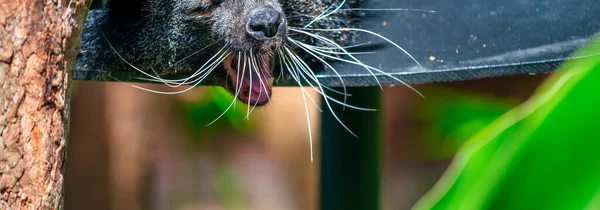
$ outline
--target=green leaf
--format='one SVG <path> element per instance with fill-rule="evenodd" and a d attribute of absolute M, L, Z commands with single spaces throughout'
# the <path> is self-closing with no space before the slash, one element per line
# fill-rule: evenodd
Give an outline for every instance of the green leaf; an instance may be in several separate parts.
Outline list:
<path fill-rule="evenodd" d="M 226 209 L 248 209 L 247 199 L 244 195 L 243 183 L 239 174 L 239 173 L 234 166 L 227 162 L 221 161 L 216 161 L 214 169 L 214 173 L 212 176 L 215 190 L 222 203 Z"/>
<path fill-rule="evenodd" d="M 474 135 L 474 131 L 483 129 L 490 123 L 513 107 L 516 103 L 509 100 L 495 98 L 478 93 L 474 93 L 446 88 L 437 87 L 433 88 L 429 87 L 421 90 L 429 98 L 418 106 L 420 110 L 418 116 L 426 124 L 426 131 L 422 133 L 425 146 L 425 152 L 429 158 L 440 159 L 444 159 L 451 158 L 465 141 Z"/>
<path fill-rule="evenodd" d="M 600 204 L 600 128 L 600 60 L 596 57 L 587 57 L 568 62 L 543 85 L 530 100 L 505 114 L 475 135 L 460 149 L 449 168 L 434 188 L 415 205 L 414 209 L 593 209 Z M 579 52 L 573 57 L 600 51 L 600 44 L 595 42 L 589 47 Z"/>
<path fill-rule="evenodd" d="M 205 140 L 214 139 L 231 129 L 239 133 L 249 133 L 252 129 L 255 122 L 251 120 L 245 120 L 246 115 L 247 105 L 239 101 L 232 106 L 232 102 L 236 99 L 222 87 L 208 87 L 203 95 L 196 100 L 186 102 L 182 103 L 182 115 L 186 129 L 197 143 Z"/>
<path fill-rule="evenodd" d="M 221 87 L 212 87 L 210 90 L 210 94 L 212 97 L 214 103 L 219 107 L 220 113 L 226 112 L 223 116 L 237 132 L 249 132 L 252 128 L 251 124 L 248 120 L 244 120 L 246 116 L 247 112 L 247 105 L 243 103 L 239 102 L 232 104 L 233 101 L 236 100 L 233 95 L 223 88 Z"/>

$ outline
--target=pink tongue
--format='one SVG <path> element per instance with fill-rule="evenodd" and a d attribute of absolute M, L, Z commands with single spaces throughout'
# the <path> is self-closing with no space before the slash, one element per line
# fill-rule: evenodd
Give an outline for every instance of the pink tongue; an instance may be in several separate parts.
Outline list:
<path fill-rule="evenodd" d="M 269 75 L 269 59 L 266 55 L 260 64 L 258 60 L 256 65 L 251 65 L 248 63 L 245 68 L 237 63 L 238 57 L 232 56 L 223 63 L 236 89 L 234 90 L 240 90 L 238 97 L 241 101 L 251 105 L 261 105 L 267 103 L 271 95 L 271 83 L 268 79 Z"/>
<path fill-rule="evenodd" d="M 253 104 L 263 104 L 269 101 L 269 98 L 271 94 L 271 85 L 267 78 L 269 68 L 268 59 L 263 64 L 259 64 L 259 69 L 251 69 L 251 80 L 249 74 L 243 81 L 243 86 L 250 86 L 251 94 L 248 95 L 248 103 Z M 250 79 L 251 81 L 251 87 L 250 84 Z"/>
<path fill-rule="evenodd" d="M 264 73 L 259 74 L 258 75 L 256 71 L 252 71 L 252 83 L 251 90 L 253 91 L 253 95 L 254 97 L 254 93 L 259 93 L 263 92 L 263 95 L 266 89 L 267 91 L 268 84 L 267 85 L 268 82 L 266 77 Z M 245 77 L 244 81 L 245 83 L 249 83 L 248 78 L 246 79 Z M 263 87 L 263 86 L 267 86 L 267 87 Z"/>

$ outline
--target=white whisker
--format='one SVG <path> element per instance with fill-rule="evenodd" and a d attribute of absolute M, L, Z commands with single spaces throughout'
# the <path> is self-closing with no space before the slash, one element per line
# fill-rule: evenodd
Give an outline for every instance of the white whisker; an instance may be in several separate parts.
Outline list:
<path fill-rule="evenodd" d="M 221 62 L 219 61 L 222 55 L 227 54 L 227 52 L 224 52 L 225 47 L 223 47 L 212 57 L 206 62 L 195 72 L 191 75 L 185 78 L 179 79 L 175 79 L 171 80 L 167 79 L 163 79 L 159 77 L 152 77 L 155 79 L 138 78 L 138 79 L 147 81 L 160 82 L 161 82 L 166 85 L 173 88 L 195 83 L 198 79 L 191 80 L 193 81 L 187 81 L 189 80 L 196 77 L 201 74 L 208 70 L 210 67 L 216 63 L 217 63 Z M 215 60 L 212 60 L 216 58 L 214 57 L 220 57 Z"/>
<path fill-rule="evenodd" d="M 310 116 L 307 102 L 306 101 L 306 94 L 304 89 L 302 87 L 301 91 L 302 89 L 301 94 L 302 92 L 304 102 L 306 115 L 308 132 L 309 138 L 310 155 L 311 163 L 314 162 L 313 156 L 314 158 L 313 151 L 313 146 L 312 131 L 311 127 Z"/>
<path fill-rule="evenodd" d="M 283 76 L 284 74 L 283 64 L 282 57 L 281 53 L 280 54 L 278 57 L 279 59 L 280 70 L 279 75 L 276 81 L 279 82 L 282 77 L 285 77 Z M 280 53 L 281 51 L 280 49 L 279 51 Z"/>
<path fill-rule="evenodd" d="M 422 12 L 431 13 L 435 13 L 438 11 L 432 10 L 417 9 L 403 8 L 349 8 L 347 9 L 342 9 L 338 10 L 339 12 L 346 11 L 403 11 Z"/>
<path fill-rule="evenodd" d="M 220 63 L 224 60 L 225 60 L 226 56 L 221 56 L 223 57 L 219 59 L 219 62 L 215 62 L 215 65 L 212 66 L 209 71 L 196 80 L 198 81 L 197 82 L 190 86 L 190 87 L 180 91 L 169 92 L 152 90 L 153 89 L 144 88 L 136 85 L 132 85 L 133 87 L 146 91 L 159 94 L 170 95 L 178 94 L 186 92 L 192 89 L 200 84 L 206 78 L 210 75 L 210 74 L 218 65 Z M 224 54 L 227 55 L 229 54 Z"/>
<path fill-rule="evenodd" d="M 191 57 L 195 55 L 212 46 L 222 40 L 218 40 L 204 47 L 199 50 L 194 52 L 187 56 L 183 58 L 178 61 L 174 62 L 169 68 L 170 68 Z"/>
<path fill-rule="evenodd" d="M 288 58 L 284 56 L 280 50 L 280 52 L 281 56 L 284 57 L 285 64 L 288 69 L 290 72 L 290 74 L 292 77 L 298 84 L 303 90 L 304 88 L 302 84 L 298 75 L 297 65 L 291 61 L 287 59 Z M 317 109 L 321 112 L 323 112 L 322 108 L 318 105 L 316 101 L 309 95 L 307 95 L 309 99 Z M 309 83 L 313 89 L 315 88 Z"/>
<path fill-rule="evenodd" d="M 343 52 L 339 52 L 330 50 L 314 49 L 316 50 L 325 53 L 335 55 L 345 55 L 349 54 L 354 55 L 361 55 L 374 54 L 377 52 L 351 52 L 347 53 Z"/>
<path fill-rule="evenodd" d="M 252 69 L 252 65 L 251 67 L 252 63 L 250 59 L 249 61 L 249 71 L 250 71 L 249 75 L 250 81 L 249 80 L 250 84 L 249 84 L 251 88 L 252 85 L 252 75 L 251 73 Z M 245 119 L 248 120 L 249 120 L 250 110 L 251 105 L 249 104 L 248 103 L 247 109 L 247 113 Z M 248 91 L 248 99 L 252 98 L 251 97 L 251 95 L 252 91 Z M 252 47 L 250 50 L 250 54 L 252 55 Z"/>
<path fill-rule="evenodd" d="M 235 93 L 232 101 L 228 107 L 215 119 L 209 123 L 204 126 L 209 126 L 213 124 L 226 114 L 233 106 L 234 108 L 237 101 L 237 98 L 240 92 L 241 86 L 242 85 L 238 85 L 234 84 L 235 85 L 239 87 L 234 87 L 235 91 Z M 235 79 L 237 83 L 238 84 L 240 84 L 242 79 L 242 77 L 240 77 L 239 66 L 240 68 L 240 60 L 241 52 L 238 52 L 238 57 L 237 70 L 236 75 L 237 73 L 237 78 Z M 244 72 L 242 70 L 242 76 Z M 240 79 L 239 81 L 237 80 Z"/>
<path fill-rule="evenodd" d="M 234 108 L 236 107 L 237 99 L 241 90 L 241 82 L 243 81 L 243 77 L 245 69 L 245 60 L 246 58 L 244 56 L 244 65 L 241 76 L 240 76 L 239 72 L 241 60 L 241 52 L 238 52 L 238 56 L 237 69 L 236 68 L 237 72 L 236 84 L 234 84 L 236 90 L 235 93 L 235 99 L 234 97 L 235 102 L 234 104 Z"/>
<path fill-rule="evenodd" d="M 208 68 L 204 69 L 205 66 L 210 63 L 212 59 L 220 54 L 220 52 L 227 46 L 225 46 L 202 66 L 199 70 L 194 73 L 193 75 L 181 80 L 170 80 L 161 78 L 157 72 L 153 69 L 151 69 L 155 75 L 150 74 L 146 72 L 135 66 L 122 57 L 122 56 L 114 47 L 102 32 L 103 37 L 107 42 L 112 51 L 126 64 L 135 70 L 144 75 L 150 77 L 150 79 L 144 78 L 137 78 L 137 79 L 145 81 L 159 82 L 164 84 L 170 87 L 178 87 L 184 84 L 192 84 L 190 83 L 175 83 L 178 81 L 186 81 L 205 72 Z M 152 92 L 163 93 L 169 93 L 167 92 L 155 91 L 145 88 L 137 87 L 139 86 L 133 86 L 140 89 Z M 212 44 L 201 49 L 191 55 L 195 54 L 209 47 L 215 43 Z"/>
<path fill-rule="evenodd" d="M 353 48 L 365 46 L 372 44 L 372 42 L 370 41 L 368 42 L 356 44 L 353 45 L 343 46 L 344 49 L 348 49 Z M 334 47 L 328 47 L 314 46 L 314 48 L 326 50 L 336 50 L 340 48 Z"/>
<path fill-rule="evenodd" d="M 347 102 L 347 91 L 345 83 L 341 76 L 333 66 L 332 66 L 327 62 L 318 56 L 317 56 L 308 50 L 305 49 L 305 52 L 309 53 L 312 56 L 317 59 L 333 71 L 337 76 L 342 84 L 343 89 L 344 103 L 345 105 Z M 301 48 L 304 49 L 301 45 L 297 44 L 297 41 L 290 38 L 287 39 L 291 41 L 291 42 L 295 44 Z"/>
<path fill-rule="evenodd" d="M 285 48 L 290 56 L 293 60 L 295 64 L 298 63 L 296 67 L 302 70 L 302 72 L 298 71 L 300 73 L 304 72 L 306 74 L 299 74 L 313 89 L 325 98 L 345 107 L 363 111 L 377 111 L 376 109 L 372 109 L 359 107 L 348 104 L 344 102 L 342 102 L 328 95 L 324 92 L 324 88 L 320 83 L 316 77 L 316 75 L 309 69 L 306 68 L 307 64 L 298 57 L 292 53 L 289 49 Z M 317 89 L 310 81 L 305 75 L 306 75 L 311 79 L 316 82 L 320 89 Z"/>
<path fill-rule="evenodd" d="M 256 57 L 254 57 L 252 51 L 250 54 L 251 57 L 252 67 L 249 71 L 253 71 L 258 74 L 257 75 L 259 80 L 260 85 L 264 86 L 262 79 L 260 77 L 260 73 L 258 73 L 260 67 L 256 60 Z M 252 109 L 250 111 L 251 113 L 255 109 L 258 103 L 258 99 L 253 105 Z M 263 92 L 262 89 L 259 93 L 260 94 L 256 97 L 260 98 L 262 96 Z M 249 91 L 252 92 L 252 83 L 250 83 L 250 87 Z M 250 75 L 252 75 L 252 72 L 250 72 Z M 250 77 L 252 81 L 252 76 L 250 76 Z M 265 89 L 266 91 L 266 88 Z"/>
<path fill-rule="evenodd" d="M 334 10 L 328 13 L 323 15 L 319 15 L 319 16 L 315 18 L 303 27 L 306 28 L 307 28 L 315 22 L 316 22 L 329 16 L 335 13 L 345 4 L 346 0 L 343 0 Z M 323 11 L 326 12 L 327 10 Z"/>
<path fill-rule="evenodd" d="M 328 108 L 331 112 L 332 115 L 349 133 L 356 137 L 357 137 L 356 134 L 349 129 L 341 120 L 335 113 L 330 103 L 329 102 L 329 97 L 326 97 L 326 93 L 325 95 L 323 89 L 319 81 L 317 80 L 316 79 L 316 83 L 323 94 L 324 97 L 323 98 Z M 290 55 L 294 61 L 295 62 L 296 62 L 305 70 L 304 68 L 308 66 L 304 61 L 296 57 L 295 55 L 291 54 Z M 285 49 L 288 50 L 290 49 Z M 296 72 L 299 73 L 301 72 Z"/>
<path fill-rule="evenodd" d="M 265 55 L 261 55 L 261 62 L 257 65 L 258 67 L 258 69 L 255 69 L 256 72 L 259 76 L 263 74 L 261 73 L 266 73 L 268 77 L 269 76 L 273 76 L 269 74 L 271 73 L 269 72 L 262 72 L 262 70 L 260 67 L 261 65 L 259 64 L 262 64 L 262 67 L 265 68 L 269 69 L 269 64 L 264 62 L 265 61 L 264 56 Z M 261 84 L 262 88 L 265 92 L 267 95 L 268 102 L 269 101 L 271 101 L 270 97 L 266 88 L 266 84 L 262 77 L 259 77 L 259 80 Z M 261 91 L 262 93 L 262 90 Z"/>
<path fill-rule="evenodd" d="M 399 45 L 387 38 L 377 33 L 368 30 L 356 28 L 340 28 L 336 29 L 306 29 L 304 30 L 321 31 L 355 31 L 367 33 L 378 37 L 393 45 L 397 48 L 399 49 L 412 59 L 421 69 L 424 69 L 422 65 L 409 53 L 403 48 L 399 46 Z"/>
<path fill-rule="evenodd" d="M 358 62 L 351 61 L 349 60 L 336 57 L 321 53 L 317 51 L 313 51 L 309 48 L 305 48 L 305 50 L 310 50 L 314 53 L 328 58 L 348 63 L 365 67 L 365 65 L 368 69 L 373 70 L 382 74 L 406 86 L 419 95 L 424 98 L 425 98 L 425 96 L 413 87 L 401 80 L 386 72 L 371 66 L 358 63 Z M 302 43 L 297 43 L 297 44 L 302 45 L 307 45 Z"/>
<path fill-rule="evenodd" d="M 309 96 L 309 98 L 312 98 L 305 90 L 297 76 L 297 70 L 295 75 L 293 70 L 292 69 L 290 65 L 289 67 L 287 62 L 285 62 L 285 66 L 287 67 L 290 72 L 290 74 L 295 80 L 299 86 L 300 91 L 303 96 L 303 100 L 304 102 L 306 115 L 308 132 L 309 136 L 310 154 L 311 162 L 313 162 L 313 142 L 311 125 L 310 121 L 310 117 L 307 100 L 306 101 L 306 96 Z M 281 50 L 280 48 L 279 51 L 280 58 L 284 57 L 282 58 L 286 60 L 284 55 Z M 322 111 L 319 106 L 315 104 L 321 113 Z"/>
<path fill-rule="evenodd" d="M 290 28 L 290 30 L 296 31 L 302 33 L 320 40 L 325 42 L 326 43 L 333 46 L 338 47 L 338 49 L 348 54 L 346 55 L 351 58 L 357 62 L 362 66 L 370 73 L 371 73 L 374 78 L 382 90 L 383 90 L 383 88 L 379 80 L 375 74 L 368 68 L 366 66 L 364 63 L 352 55 L 347 53 L 349 52 L 348 51 L 344 49 L 338 44 L 332 40 L 316 34 L 311 33 L 298 29 Z"/>

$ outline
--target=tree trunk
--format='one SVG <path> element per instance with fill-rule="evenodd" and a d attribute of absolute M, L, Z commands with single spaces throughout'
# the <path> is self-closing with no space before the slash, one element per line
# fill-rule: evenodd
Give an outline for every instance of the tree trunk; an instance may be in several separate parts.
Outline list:
<path fill-rule="evenodd" d="M 0 0 L 0 83 L 1 87 L 0 92 L 0 209 L 61 209 L 63 201 L 63 184 L 69 116 L 69 92 L 71 74 L 75 58 L 79 50 L 81 30 L 91 1 L 79 0 Z"/>

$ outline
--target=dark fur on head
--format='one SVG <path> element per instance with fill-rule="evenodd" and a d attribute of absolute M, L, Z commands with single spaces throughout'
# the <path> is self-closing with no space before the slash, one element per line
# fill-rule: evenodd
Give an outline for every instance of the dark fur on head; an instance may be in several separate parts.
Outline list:
<path fill-rule="evenodd" d="M 348 27 L 357 13 L 349 10 L 332 13 L 326 18 L 314 21 L 315 17 L 330 11 L 343 3 L 344 8 L 360 6 L 361 0 L 348 1 L 338 0 L 134 0 L 126 1 L 106 0 L 95 6 L 108 8 L 108 14 L 102 29 L 102 33 L 106 39 L 97 43 L 98 47 L 91 54 L 95 57 L 101 57 L 107 60 L 121 60 L 125 62 L 103 62 L 101 69 L 110 69 L 110 71 L 130 71 L 132 67 L 161 78 L 168 78 L 173 75 L 192 75 L 212 57 L 216 55 L 218 62 L 229 63 L 216 67 L 209 78 L 212 84 L 221 84 L 233 93 L 237 92 L 235 87 L 244 86 L 241 95 L 246 94 L 252 75 L 260 80 L 265 89 L 267 97 L 270 96 L 271 80 L 267 80 L 274 75 L 271 69 L 278 69 L 273 65 L 282 65 L 274 56 L 281 52 L 283 46 L 288 46 L 304 60 L 310 60 L 308 55 L 289 43 L 287 26 L 300 28 L 310 23 L 312 28 L 323 29 Z M 247 34 L 251 13 L 262 7 L 268 7 L 280 14 L 283 23 L 277 36 L 262 40 Z M 355 32 L 324 32 L 316 31 L 312 33 L 324 36 L 342 45 L 355 41 Z M 323 44 L 306 35 L 296 33 L 292 35 L 295 40 L 317 46 Z M 239 59 L 240 56 L 250 57 L 255 56 L 247 74 L 241 73 L 244 59 Z M 262 95 L 259 105 L 265 103 L 266 98 Z M 241 84 L 237 81 L 237 77 L 244 78 Z M 260 94 L 263 90 L 253 89 Z"/>

